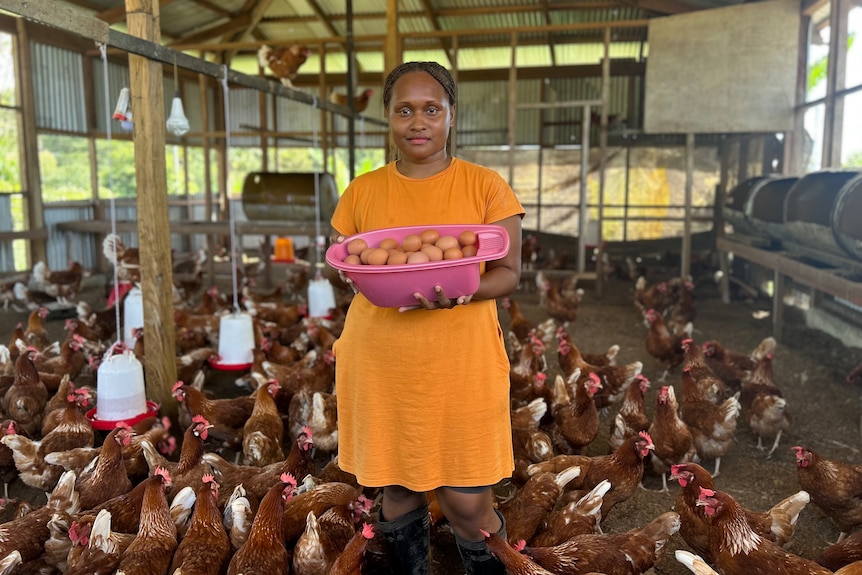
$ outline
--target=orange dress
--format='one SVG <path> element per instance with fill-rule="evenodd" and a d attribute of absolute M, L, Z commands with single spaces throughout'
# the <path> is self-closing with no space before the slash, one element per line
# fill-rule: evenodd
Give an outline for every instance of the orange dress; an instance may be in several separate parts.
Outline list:
<path fill-rule="evenodd" d="M 465 487 L 492 485 L 512 474 L 513 461 L 509 399 L 509 365 L 495 300 L 476 301 L 448 310 L 417 310 L 401 313 L 395 308 L 379 308 L 357 293 L 349 309 L 342 335 L 335 344 L 339 439 L 338 460 L 341 468 L 356 475 L 361 485 L 375 487 L 398 484 L 418 492 L 442 486 Z M 513 191 L 495 171 L 453 157 L 449 167 L 428 179 L 412 179 L 399 174 L 393 163 L 356 178 L 342 196 L 332 218 L 332 227 L 343 236 L 388 227 L 443 224 L 493 223 L 525 212 Z"/>

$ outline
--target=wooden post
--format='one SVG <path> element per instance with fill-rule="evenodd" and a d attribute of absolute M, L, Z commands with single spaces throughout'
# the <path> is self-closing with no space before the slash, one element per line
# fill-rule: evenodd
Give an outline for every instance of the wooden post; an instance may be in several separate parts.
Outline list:
<path fill-rule="evenodd" d="M 511 188 L 515 188 L 514 176 L 515 170 L 516 123 L 517 115 L 517 67 L 517 33 L 513 32 L 510 37 L 510 42 L 511 60 L 508 83 L 508 182 Z"/>
<path fill-rule="evenodd" d="M 691 240 L 692 198 L 694 170 L 695 138 L 694 133 L 687 133 L 686 137 L 685 160 L 685 190 L 684 213 L 684 228 L 681 253 L 681 278 L 687 278 L 690 273 L 691 263 Z"/>
<path fill-rule="evenodd" d="M 213 220 L 213 208 L 212 181 L 210 165 L 210 138 L 205 134 L 210 131 L 208 105 L 208 97 L 209 83 L 206 76 L 198 73 L 199 99 L 201 121 L 202 145 L 204 160 L 204 183 L 205 221 L 209 222 Z M 214 235 L 206 235 L 207 264 L 207 275 L 210 285 L 215 285 L 215 268 L 214 259 L 216 240 Z M 201 58 L 205 57 L 202 52 Z"/>
<path fill-rule="evenodd" d="M 609 100 L 610 96 L 610 52 L 611 28 L 607 26 L 604 30 L 604 48 L 602 64 L 601 98 L 602 102 L 600 122 L 599 142 L 600 148 L 599 179 L 599 188 L 596 248 L 596 292 L 598 297 L 603 297 L 604 259 L 604 249 L 603 230 L 605 183 L 606 176 L 608 139 L 607 134 Z"/>
<path fill-rule="evenodd" d="M 19 91 L 22 113 L 19 117 L 19 132 L 23 137 L 23 146 L 19 153 L 23 169 L 25 194 L 24 198 L 29 230 L 44 229 L 44 219 L 36 124 L 36 115 L 32 76 L 34 68 L 32 64 L 27 20 L 20 18 L 15 21 L 18 41 L 19 75 Z M 30 239 L 30 266 L 39 261 L 47 261 L 46 239 Z"/>
<path fill-rule="evenodd" d="M 398 0 L 387 0 L 386 7 L 386 17 L 387 31 L 384 43 L 384 79 L 400 62 L 402 57 L 401 44 L 401 39 L 398 30 Z M 388 162 L 397 158 L 397 149 L 392 139 L 391 132 L 387 131 L 385 153 L 385 161 Z"/>
<path fill-rule="evenodd" d="M 176 404 L 171 395 L 171 388 L 176 383 L 175 344 L 175 331 L 173 318 L 171 253 L 168 211 L 165 154 L 165 118 L 162 64 L 129 54 L 131 101 L 134 119 L 134 136 L 137 194 L 138 230 L 144 311 L 144 331 L 146 335 L 147 351 L 145 362 L 147 393 L 149 398 L 161 404 L 162 410 L 172 415 L 176 412 Z M 157 0 L 126 0 L 127 23 L 130 34 L 155 43 L 160 43 L 159 5 Z"/>

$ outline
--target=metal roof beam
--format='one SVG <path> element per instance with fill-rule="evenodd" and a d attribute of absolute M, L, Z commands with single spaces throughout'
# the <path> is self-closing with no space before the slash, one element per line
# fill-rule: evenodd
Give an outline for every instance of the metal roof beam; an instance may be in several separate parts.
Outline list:
<path fill-rule="evenodd" d="M 227 33 L 244 28 L 251 20 L 251 14 L 245 14 L 234 17 L 227 22 L 189 35 L 178 38 L 172 42 L 168 43 L 169 46 L 174 46 L 180 44 L 198 44 L 212 39 L 213 38 L 223 36 Z"/>
<path fill-rule="evenodd" d="M 343 35 L 334 25 L 332 21 L 332 16 L 325 13 L 316 0 L 306 0 L 308 5 L 318 18 L 313 21 L 320 20 L 332 35 L 338 36 Z"/>
<path fill-rule="evenodd" d="M 95 15 L 98 18 L 110 24 L 117 23 L 126 20 L 126 9 L 125 2 L 113 8 L 102 11 Z M 159 7 L 161 8 L 175 1 L 176 0 L 159 0 Z"/>

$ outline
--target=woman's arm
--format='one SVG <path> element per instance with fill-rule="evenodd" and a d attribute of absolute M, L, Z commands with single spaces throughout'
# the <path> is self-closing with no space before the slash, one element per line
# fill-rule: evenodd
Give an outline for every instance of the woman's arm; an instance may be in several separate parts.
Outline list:
<path fill-rule="evenodd" d="M 519 286 L 521 271 L 521 216 L 517 215 L 493 223 L 505 227 L 508 233 L 510 243 L 508 252 L 502 259 L 486 262 L 485 273 L 481 276 L 479 286 L 472 298 L 478 300 L 493 299 L 506 296 L 512 293 Z"/>

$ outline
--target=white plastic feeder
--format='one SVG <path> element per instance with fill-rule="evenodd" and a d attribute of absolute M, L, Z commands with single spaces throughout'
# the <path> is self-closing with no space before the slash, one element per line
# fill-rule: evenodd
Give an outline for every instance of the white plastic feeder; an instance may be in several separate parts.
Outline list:
<path fill-rule="evenodd" d="M 133 329 L 144 327 L 143 304 L 143 294 L 140 288 L 135 287 L 130 290 L 123 302 L 123 310 L 124 338 L 123 340 L 127 347 L 133 348 L 135 344 L 135 339 L 132 333 Z"/>
<path fill-rule="evenodd" d="M 309 282 L 308 293 L 308 311 L 309 317 L 313 318 L 326 317 L 330 315 L 330 310 L 335 307 L 335 300 L 333 288 L 328 279 L 324 278 L 322 272 L 323 264 L 318 262 L 315 277 Z"/>
<path fill-rule="evenodd" d="M 250 365 L 253 360 L 253 351 L 255 344 L 252 319 L 248 313 L 235 312 L 221 317 L 220 322 L 218 353 L 219 357 L 218 364 L 222 366 L 231 366 Z"/>
<path fill-rule="evenodd" d="M 131 351 L 126 350 L 122 353 L 108 357 L 100 365 L 98 369 L 96 417 L 102 421 L 112 421 L 131 420 L 147 411 L 143 369 L 141 364 Z"/>

